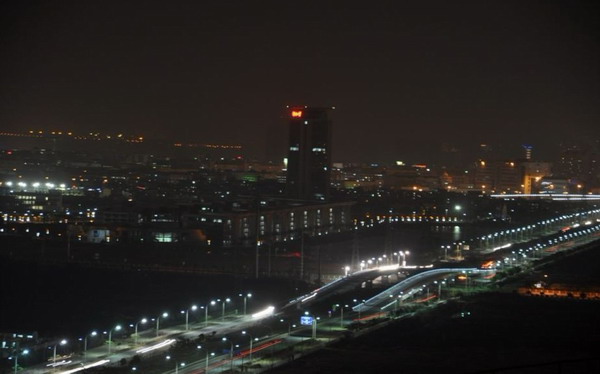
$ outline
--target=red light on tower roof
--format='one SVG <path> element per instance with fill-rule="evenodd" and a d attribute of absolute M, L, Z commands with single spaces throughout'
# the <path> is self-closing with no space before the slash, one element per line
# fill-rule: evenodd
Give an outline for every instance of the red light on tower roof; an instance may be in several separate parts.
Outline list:
<path fill-rule="evenodd" d="M 301 118 L 303 113 L 301 110 L 292 110 L 291 115 L 294 118 Z"/>

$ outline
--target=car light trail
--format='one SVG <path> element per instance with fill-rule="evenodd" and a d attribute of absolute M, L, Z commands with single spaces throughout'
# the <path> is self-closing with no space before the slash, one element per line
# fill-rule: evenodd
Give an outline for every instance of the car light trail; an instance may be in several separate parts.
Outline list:
<path fill-rule="evenodd" d="M 263 318 L 269 316 L 273 314 L 275 308 L 273 306 L 269 306 L 269 307 L 262 311 L 256 313 L 252 315 L 252 318 L 257 319 Z"/>
<path fill-rule="evenodd" d="M 393 265 L 380 266 L 378 269 L 380 271 L 388 271 L 395 270 L 400 268 L 400 265 L 395 264 Z"/>
<path fill-rule="evenodd" d="M 70 374 L 74 373 L 91 368 L 98 366 L 100 366 L 110 362 L 110 360 L 106 359 L 105 359 L 93 363 L 82 366 L 82 367 L 69 370 L 58 373 L 61 374 Z"/>
<path fill-rule="evenodd" d="M 301 302 L 304 302 L 315 297 L 316 297 L 317 293 L 314 293 L 301 300 Z"/>
<path fill-rule="evenodd" d="M 152 346 L 146 347 L 136 351 L 136 353 L 141 353 L 139 354 L 145 353 L 158 349 L 162 348 L 171 344 L 175 342 L 177 340 L 173 339 L 169 339 L 157 344 L 156 344 Z"/>
<path fill-rule="evenodd" d="M 70 360 L 68 361 L 65 360 L 54 363 L 52 363 L 45 365 L 48 367 L 56 367 L 66 365 L 72 363 L 72 361 Z"/>
<path fill-rule="evenodd" d="M 498 247 L 492 249 L 492 252 L 502 249 L 508 248 L 512 246 L 512 243 L 511 243 Z"/>

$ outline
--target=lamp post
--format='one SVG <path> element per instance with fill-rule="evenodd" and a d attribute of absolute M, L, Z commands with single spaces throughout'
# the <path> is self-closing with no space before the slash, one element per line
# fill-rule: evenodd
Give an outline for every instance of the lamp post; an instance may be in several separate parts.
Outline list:
<path fill-rule="evenodd" d="M 208 351 L 206 352 L 205 369 L 204 374 L 206 374 L 208 373 L 209 365 L 209 359 L 211 356 L 215 356 L 215 353 L 210 353 L 210 355 Z"/>
<path fill-rule="evenodd" d="M 340 327 L 343 328 L 344 314 L 343 312 L 345 307 L 348 307 L 348 305 L 341 305 L 340 308 L 341 315 L 340 318 Z"/>
<path fill-rule="evenodd" d="M 18 345 L 17 344 L 17 349 L 14 354 L 15 363 L 14 364 L 14 373 L 17 374 L 18 368 L 18 358 L 20 354 L 24 355 L 24 356 L 28 354 L 30 350 L 26 349 L 25 349 L 20 352 L 19 351 Z"/>
<path fill-rule="evenodd" d="M 161 317 L 166 318 L 168 317 L 168 313 L 166 312 L 165 312 L 164 313 L 156 318 L 156 335 L 158 338 L 159 334 L 160 320 Z"/>
<path fill-rule="evenodd" d="M 231 299 L 229 298 L 225 298 L 227 299 L 223 300 L 222 305 L 222 320 L 224 320 L 225 312 L 225 304 L 231 301 Z"/>
<path fill-rule="evenodd" d="M 446 284 L 445 280 L 443 280 L 438 282 L 438 298 L 441 302 L 442 298 L 442 286 Z"/>
<path fill-rule="evenodd" d="M 222 340 L 224 342 L 230 341 L 230 364 L 231 368 L 230 369 L 232 373 L 233 371 L 233 348 L 234 348 L 233 344 L 233 340 L 226 338 L 228 337 L 223 337 Z"/>
<path fill-rule="evenodd" d="M 240 297 L 243 297 L 244 303 L 243 314 L 246 315 L 247 309 L 247 299 L 252 297 L 252 294 L 250 293 L 245 294 L 247 295 L 239 294 Z"/>
<path fill-rule="evenodd" d="M 404 293 L 400 292 L 401 293 L 397 295 L 394 306 L 394 312 L 396 316 L 397 314 L 398 308 L 398 304 L 402 302 L 402 294 Z"/>
<path fill-rule="evenodd" d="M 137 346 L 138 340 L 138 326 L 140 323 L 143 324 L 147 323 L 149 321 L 145 318 L 142 318 L 141 320 L 137 322 L 134 326 L 134 345 Z"/>
<path fill-rule="evenodd" d="M 361 316 L 361 308 L 358 308 L 358 321 L 360 324 Z M 360 304 L 362 302 L 356 299 L 354 299 L 352 300 L 355 305 L 355 306 Z M 362 301 L 364 301 L 363 299 Z"/>
<path fill-rule="evenodd" d="M 213 305 L 212 306 L 216 305 L 216 302 L 214 301 L 209 301 L 211 302 L 207 304 L 205 310 L 205 325 L 207 328 L 208 324 L 208 313 L 209 305 Z"/>
<path fill-rule="evenodd" d="M 317 329 L 317 319 L 319 318 L 313 315 L 312 316 L 312 339 L 316 339 Z M 304 315 L 307 316 L 308 316 L 311 314 L 307 311 L 305 311 Z"/>
<path fill-rule="evenodd" d="M 185 313 L 185 330 L 188 331 L 189 329 L 189 312 L 190 310 L 195 311 L 199 308 L 195 305 L 192 305 L 191 307 L 184 311 L 181 311 L 181 313 Z"/>
<path fill-rule="evenodd" d="M 340 328 L 343 328 L 343 320 L 344 312 L 343 314 L 344 307 L 348 307 L 348 305 L 338 304 L 333 305 L 340 308 Z"/>
<path fill-rule="evenodd" d="M 250 334 L 245 331 L 242 331 L 242 334 L 250 336 L 250 348 L 249 357 L 249 361 L 252 361 L 253 345 L 253 341 L 255 338 Z"/>
<path fill-rule="evenodd" d="M 410 252 L 408 251 L 399 251 L 399 253 L 402 258 L 402 262 L 401 266 L 404 267 L 406 267 L 406 256 L 410 254 Z"/>
<path fill-rule="evenodd" d="M 83 349 L 84 357 L 84 361 L 88 360 L 87 359 L 87 354 L 88 336 L 96 337 L 98 333 L 95 331 L 93 331 L 89 334 L 85 335 L 85 336 L 83 339 L 84 346 Z M 81 341 L 81 338 L 80 339 Z"/>
<path fill-rule="evenodd" d="M 59 342 L 59 343 L 54 345 L 53 350 L 53 364 L 54 368 L 56 364 L 57 346 L 60 345 L 66 345 L 68 340 L 64 339 Z"/>
<path fill-rule="evenodd" d="M 344 271 L 344 276 L 348 276 L 349 273 L 351 269 L 350 266 L 346 266 L 342 268 Z"/>
<path fill-rule="evenodd" d="M 288 336 L 291 336 L 291 332 L 292 328 L 296 328 L 296 325 L 291 323 L 291 322 L 288 321 Z M 286 321 L 284 319 L 280 319 L 280 322 L 284 323 L 282 322 Z"/>
<path fill-rule="evenodd" d="M 113 330 L 116 331 L 122 330 L 120 325 L 116 325 L 115 327 L 110 329 L 108 335 L 108 353 L 110 356 L 111 352 L 112 338 L 112 334 Z"/>
<path fill-rule="evenodd" d="M 185 367 L 186 364 L 184 362 L 178 363 L 176 360 L 175 363 L 175 369 L 174 373 L 177 374 L 178 374 L 179 367 Z M 166 356 L 166 360 L 170 360 L 171 358 L 171 356 Z"/>
<path fill-rule="evenodd" d="M 229 341 L 230 343 L 230 359 L 234 358 L 233 357 L 233 342 L 232 340 L 227 338 L 228 337 L 224 337 L 223 336 L 222 341 L 225 342 Z"/>

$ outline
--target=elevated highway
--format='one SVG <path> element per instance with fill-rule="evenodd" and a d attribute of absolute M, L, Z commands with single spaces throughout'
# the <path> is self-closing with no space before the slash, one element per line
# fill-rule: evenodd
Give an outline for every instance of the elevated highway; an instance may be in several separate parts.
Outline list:
<path fill-rule="evenodd" d="M 381 276 L 391 275 L 396 274 L 401 271 L 417 272 L 430 267 L 403 267 L 399 265 L 388 265 L 370 269 L 361 270 L 338 279 L 323 286 L 309 293 L 292 300 L 280 309 L 285 310 L 294 307 L 300 309 L 335 295 L 344 293 L 352 290 L 359 286 L 365 282 L 372 281 Z"/>
<path fill-rule="evenodd" d="M 442 279 L 457 274 L 463 273 L 468 274 L 484 272 L 488 272 L 491 270 L 482 270 L 475 268 L 444 268 L 425 271 L 412 276 L 390 287 L 384 291 L 353 307 L 353 311 L 361 313 L 371 311 L 376 309 L 379 310 L 383 306 L 390 303 L 391 298 L 395 302 L 397 297 L 403 300 L 411 296 L 423 286 L 437 280 Z"/>

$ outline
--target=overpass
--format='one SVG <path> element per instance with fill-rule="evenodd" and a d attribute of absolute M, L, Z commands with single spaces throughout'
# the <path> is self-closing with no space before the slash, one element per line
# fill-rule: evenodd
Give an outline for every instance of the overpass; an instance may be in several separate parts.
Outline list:
<path fill-rule="evenodd" d="M 293 307 L 300 309 L 331 296 L 343 293 L 354 289 L 365 282 L 371 281 L 381 276 L 396 274 L 402 270 L 409 270 L 413 271 L 432 267 L 433 265 L 419 267 L 415 266 L 408 267 L 396 265 L 388 265 L 375 268 L 361 270 L 347 275 L 331 282 L 309 293 L 294 299 L 289 302 L 280 309 L 283 310 Z"/>
<path fill-rule="evenodd" d="M 388 304 L 392 297 L 399 296 L 401 301 L 409 297 L 417 291 L 417 287 L 451 275 L 463 273 L 467 274 L 471 273 L 488 272 L 491 270 L 480 270 L 476 268 L 444 268 L 425 271 L 412 276 L 390 287 L 384 291 L 361 303 L 353 307 L 353 311 L 361 313 L 376 309 L 381 309 L 380 305 Z"/>

